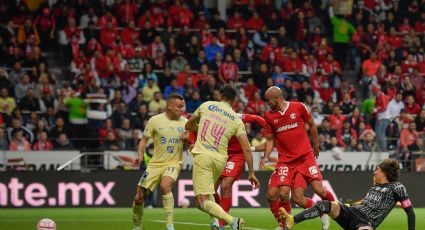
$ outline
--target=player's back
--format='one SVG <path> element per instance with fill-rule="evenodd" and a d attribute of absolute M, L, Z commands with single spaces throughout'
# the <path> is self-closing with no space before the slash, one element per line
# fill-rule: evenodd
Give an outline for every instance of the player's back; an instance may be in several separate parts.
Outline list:
<path fill-rule="evenodd" d="M 166 164 L 170 162 L 180 161 L 182 162 L 183 143 L 180 138 L 185 126 L 187 119 L 181 116 L 178 120 L 172 120 L 167 117 L 166 113 L 161 113 L 150 118 L 145 128 L 144 135 L 145 136 L 153 139 L 154 151 L 153 157 L 150 161 L 150 164 Z"/>
<path fill-rule="evenodd" d="M 224 102 L 209 101 L 204 103 L 195 111 L 194 116 L 199 117 L 200 119 L 197 134 L 197 140 L 191 154 L 201 154 L 205 153 L 210 155 L 219 160 L 226 161 L 228 144 L 230 139 L 233 135 L 239 136 L 246 133 L 245 128 L 241 119 L 228 103 Z"/>

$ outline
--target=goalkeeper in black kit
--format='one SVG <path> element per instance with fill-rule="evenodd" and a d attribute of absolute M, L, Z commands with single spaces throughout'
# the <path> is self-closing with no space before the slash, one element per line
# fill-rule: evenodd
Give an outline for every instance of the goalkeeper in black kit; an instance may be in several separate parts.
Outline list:
<path fill-rule="evenodd" d="M 384 159 L 377 167 L 373 175 L 374 186 L 371 187 L 363 200 L 358 204 L 350 206 L 339 202 L 321 201 L 311 208 L 307 209 L 293 216 L 289 214 L 282 207 L 280 210 L 280 215 L 287 229 L 293 229 L 294 225 L 308 219 L 312 219 L 318 217 L 323 213 L 329 214 L 342 228 L 350 230 L 369 230 L 376 229 L 382 222 L 395 206 L 397 202 L 400 202 L 402 207 L 407 214 L 408 224 L 408 230 L 415 230 L 415 214 L 410 200 L 407 193 L 404 185 L 399 182 L 399 162 L 394 159 Z"/>

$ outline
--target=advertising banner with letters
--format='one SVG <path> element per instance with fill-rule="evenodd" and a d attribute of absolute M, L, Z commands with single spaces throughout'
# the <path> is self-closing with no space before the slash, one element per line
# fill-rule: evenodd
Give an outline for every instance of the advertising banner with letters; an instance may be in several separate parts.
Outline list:
<path fill-rule="evenodd" d="M 87 173 L 72 171 L 51 172 L 43 171 L 35 171 L 33 172 L 2 172 L 0 178 L 0 207 L 14 208 L 25 207 L 131 207 L 136 186 L 142 175 L 142 171 L 98 171 Z M 372 172 L 325 172 L 323 175 L 325 188 L 330 191 L 340 200 L 344 202 L 361 199 L 365 196 L 368 190 L 372 185 Z M 272 171 L 256 172 L 262 186 L 257 190 L 253 190 L 245 175 L 233 185 L 232 202 L 233 207 L 268 207 L 267 200 L 267 184 Z M 425 207 L 425 188 L 422 184 L 424 173 L 401 173 L 401 181 L 406 187 L 410 198 L 415 207 Z M 176 207 L 183 199 L 188 199 L 192 208 L 194 204 L 194 197 L 192 181 L 192 175 L 190 171 L 183 171 L 175 185 L 173 191 Z M 307 189 L 307 195 L 315 200 L 320 199 Z M 158 195 L 157 206 L 161 206 L 161 195 Z"/>

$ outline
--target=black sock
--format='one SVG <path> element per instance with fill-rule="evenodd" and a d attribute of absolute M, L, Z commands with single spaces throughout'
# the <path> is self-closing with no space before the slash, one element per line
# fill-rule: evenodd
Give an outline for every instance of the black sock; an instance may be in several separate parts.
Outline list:
<path fill-rule="evenodd" d="M 329 213 L 331 208 L 331 203 L 328 201 L 319 201 L 312 207 L 308 209 L 306 209 L 300 213 L 296 214 L 294 217 L 294 222 L 297 223 L 301 222 L 308 219 L 312 219 L 318 217 L 323 213 Z"/>

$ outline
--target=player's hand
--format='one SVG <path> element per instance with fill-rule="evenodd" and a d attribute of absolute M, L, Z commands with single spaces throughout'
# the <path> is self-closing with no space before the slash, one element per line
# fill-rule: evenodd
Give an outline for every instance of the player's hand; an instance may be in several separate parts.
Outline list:
<path fill-rule="evenodd" d="M 265 165 L 268 161 L 268 159 L 264 158 L 262 158 L 260 162 L 259 168 L 262 169 L 266 166 Z"/>
<path fill-rule="evenodd" d="M 313 148 L 313 152 L 317 159 L 319 156 L 320 150 L 319 149 L 319 145 L 314 145 Z"/>
<path fill-rule="evenodd" d="M 143 157 L 142 159 L 143 155 L 142 156 L 138 155 L 138 157 L 134 160 L 134 164 L 136 165 L 140 165 L 141 161 L 142 163 Z"/>
<path fill-rule="evenodd" d="M 180 138 L 183 142 L 183 143 L 188 144 L 189 142 L 189 131 L 185 130 L 181 135 Z"/>
<path fill-rule="evenodd" d="M 249 173 L 248 178 L 248 179 L 255 188 L 255 189 L 259 188 L 260 184 L 259 180 L 256 177 L 254 173 Z"/>

